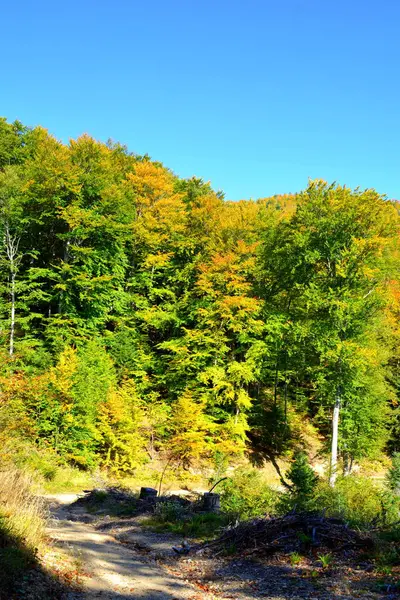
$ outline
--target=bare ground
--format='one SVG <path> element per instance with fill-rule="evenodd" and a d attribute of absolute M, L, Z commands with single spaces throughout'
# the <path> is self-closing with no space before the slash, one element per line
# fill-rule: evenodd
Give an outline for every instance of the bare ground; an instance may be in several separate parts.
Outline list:
<path fill-rule="evenodd" d="M 49 532 L 55 548 L 59 547 L 77 562 L 80 575 L 77 580 L 81 588 L 67 592 L 66 600 L 133 598 L 151 600 L 290 600 L 351 600 L 358 597 L 367 600 L 394 599 L 400 597 L 390 585 L 385 585 L 381 577 L 369 571 L 366 565 L 355 565 L 351 568 L 337 563 L 327 570 L 315 571 L 315 562 L 304 560 L 301 564 L 291 565 L 287 556 L 276 555 L 266 560 L 256 560 L 244 557 L 207 556 L 195 554 L 177 558 L 172 550 L 172 545 L 180 545 L 181 538 L 171 534 L 152 532 L 142 526 L 142 517 L 118 518 L 105 515 L 97 516 L 87 513 L 84 505 L 72 504 L 77 495 L 60 494 L 50 497 L 53 518 Z"/>
<path fill-rule="evenodd" d="M 54 545 L 60 547 L 77 561 L 81 574 L 81 590 L 67 592 L 66 600 L 75 600 L 100 598 L 109 600 L 118 598 L 152 600 L 210 600 L 212 596 L 203 592 L 182 578 L 167 571 L 152 557 L 147 558 L 140 553 L 116 541 L 115 537 L 107 533 L 96 531 L 95 527 L 87 521 L 91 520 L 90 515 L 85 515 L 82 509 L 70 509 L 70 503 L 77 497 L 70 494 L 59 494 L 48 497 L 51 503 L 52 518 L 48 533 Z"/>

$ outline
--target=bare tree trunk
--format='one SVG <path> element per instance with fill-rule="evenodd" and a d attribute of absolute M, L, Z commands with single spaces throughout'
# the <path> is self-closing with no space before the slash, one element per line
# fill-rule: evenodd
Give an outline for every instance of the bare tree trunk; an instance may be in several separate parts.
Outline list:
<path fill-rule="evenodd" d="M 10 356 L 13 356 L 14 350 L 14 346 L 15 324 L 15 272 L 12 272 L 11 275 L 11 316 L 10 331 L 10 335 L 9 352 Z"/>
<path fill-rule="evenodd" d="M 331 452 L 330 471 L 330 475 L 329 482 L 331 487 L 334 487 L 336 482 L 337 476 L 337 467 L 338 445 L 338 438 L 339 420 L 341 404 L 341 390 L 339 386 L 338 386 L 335 399 L 335 403 L 333 412 L 332 425 L 332 437 Z"/>
<path fill-rule="evenodd" d="M 13 357 L 14 351 L 15 326 L 16 316 L 15 306 L 16 302 L 16 277 L 19 261 L 20 263 L 21 258 L 18 254 L 20 239 L 18 236 L 12 236 L 8 224 L 6 224 L 5 231 L 5 245 L 7 257 L 9 262 L 10 280 L 10 299 L 11 301 L 10 328 L 9 355 Z"/>

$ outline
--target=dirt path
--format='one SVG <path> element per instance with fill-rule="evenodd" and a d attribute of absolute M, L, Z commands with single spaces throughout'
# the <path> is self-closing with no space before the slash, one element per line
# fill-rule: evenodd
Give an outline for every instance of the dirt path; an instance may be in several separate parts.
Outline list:
<path fill-rule="evenodd" d="M 70 494 L 58 494 L 47 497 L 50 502 L 52 517 L 48 532 L 54 543 L 76 559 L 84 573 L 82 591 L 68 593 L 68 600 L 101 598 L 105 600 L 117 599 L 168 600 L 212 600 L 213 596 L 205 594 L 187 582 L 166 572 L 154 559 L 147 559 L 119 543 L 109 534 L 97 531 L 90 523 L 77 520 L 76 511 L 70 513 L 69 506 L 78 496 Z M 81 515 L 85 521 L 85 515 Z"/>
<path fill-rule="evenodd" d="M 392 575 L 386 578 L 387 586 L 379 574 L 370 571 L 370 564 L 349 563 L 347 556 L 337 557 L 330 570 L 319 566 L 311 555 L 304 556 L 301 563 L 293 565 L 287 553 L 257 557 L 236 555 L 231 557 L 210 556 L 199 554 L 191 554 L 178 559 L 171 549 L 173 545 L 178 546 L 182 540 L 174 534 L 151 532 L 143 526 L 140 514 L 127 518 L 109 516 L 106 510 L 98 510 L 95 516 L 88 512 L 88 503 L 74 503 L 78 496 L 74 494 L 58 494 L 47 497 L 50 502 L 52 517 L 48 532 L 53 541 L 49 555 L 55 559 L 44 563 L 53 573 L 57 571 L 69 590 L 76 589 L 69 584 L 74 581 L 75 573 L 79 574 L 78 581 L 82 584 L 78 591 L 65 591 L 65 600 L 114 599 L 161 600 L 317 600 L 352 600 L 356 598 L 375 600 L 400 598 L 395 590 L 396 580 Z M 65 567 L 65 571 L 59 568 L 60 563 Z"/>

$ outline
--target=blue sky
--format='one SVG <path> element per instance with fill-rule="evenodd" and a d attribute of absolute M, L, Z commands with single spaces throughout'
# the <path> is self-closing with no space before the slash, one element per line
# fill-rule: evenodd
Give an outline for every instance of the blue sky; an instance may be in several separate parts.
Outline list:
<path fill-rule="evenodd" d="M 67 2 L 10 0 L 2 2 L 0 46 L 2 59 L 0 82 L 0 114 L 11 120 L 17 118 L 30 125 L 42 124 L 63 141 L 85 132 L 103 140 L 110 138 L 128 145 L 130 151 L 149 154 L 183 177 L 198 175 L 224 191 L 228 199 L 254 198 L 303 189 L 309 177 L 341 182 L 353 187 L 373 187 L 392 198 L 400 198 L 400 2 L 394 0 L 154 0 L 150 2 L 131 0 L 71 0 Z"/>

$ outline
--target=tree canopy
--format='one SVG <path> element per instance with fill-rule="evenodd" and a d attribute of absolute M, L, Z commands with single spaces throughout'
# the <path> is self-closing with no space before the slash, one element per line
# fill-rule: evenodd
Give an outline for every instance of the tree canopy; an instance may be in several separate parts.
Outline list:
<path fill-rule="evenodd" d="M 0 128 L 0 350 L 2 357 L 0 389 L 0 436 L 21 436 L 37 447 L 55 450 L 61 459 L 88 469 L 97 465 L 128 473 L 161 452 L 188 466 L 224 454 L 232 458 L 246 453 L 255 461 L 275 461 L 279 458 L 307 450 L 307 434 L 311 429 L 331 455 L 332 483 L 339 465 L 348 473 L 354 461 L 399 448 L 399 286 L 398 205 L 373 190 L 355 190 L 318 180 L 297 194 L 230 203 L 200 178 L 181 179 L 160 163 L 133 153 L 120 144 L 99 142 L 85 135 L 64 145 L 40 127 L 33 129 L 1 119 Z"/>

